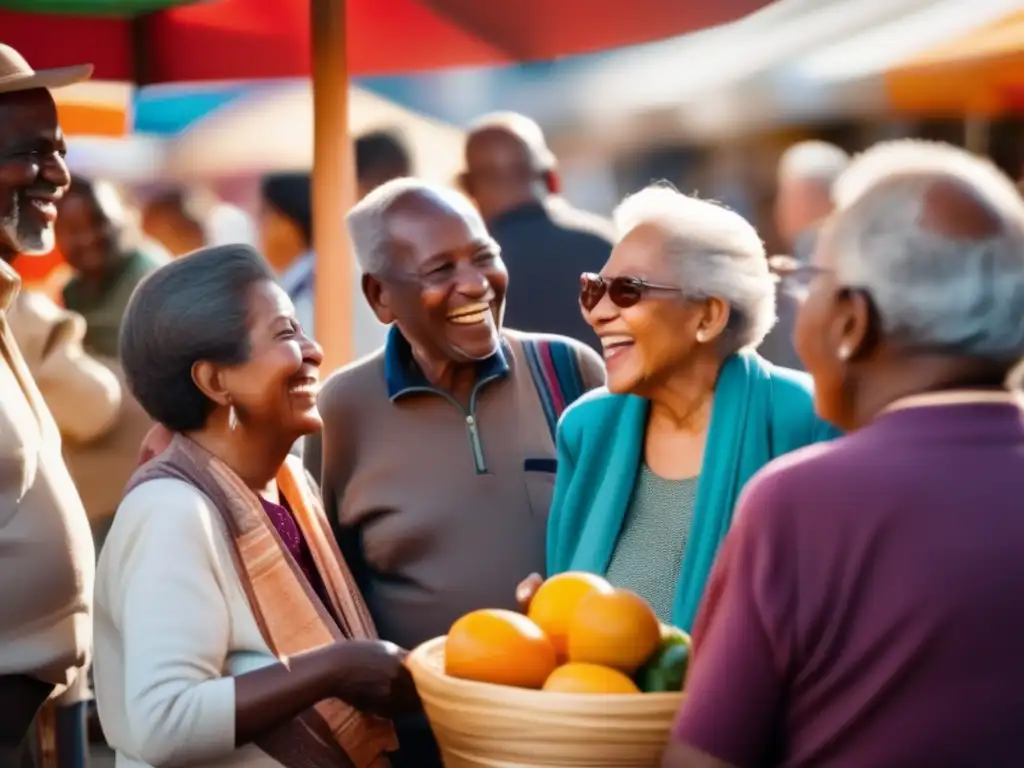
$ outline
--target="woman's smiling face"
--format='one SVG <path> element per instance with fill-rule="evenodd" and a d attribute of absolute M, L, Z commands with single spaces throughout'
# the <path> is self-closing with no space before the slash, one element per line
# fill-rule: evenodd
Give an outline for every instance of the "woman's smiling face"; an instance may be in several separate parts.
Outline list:
<path fill-rule="evenodd" d="M 309 338 L 297 322 L 291 300 L 275 282 L 266 281 L 254 285 L 249 294 L 249 358 L 240 365 L 231 367 L 224 372 L 224 381 L 232 395 L 232 401 L 240 412 L 238 416 L 250 424 L 298 437 L 318 431 L 323 425 L 316 405 L 319 388 L 319 368 L 323 359 L 321 347 Z"/>
<path fill-rule="evenodd" d="M 643 292 L 638 302 L 628 307 L 617 306 L 607 290 L 593 309 L 582 308 L 584 317 L 601 339 L 608 376 L 608 390 L 617 393 L 645 394 L 685 362 L 697 346 L 696 335 L 702 316 L 702 302 L 687 301 L 675 290 L 656 289 Z M 666 238 L 664 232 L 655 224 L 642 224 L 631 231 L 616 245 L 600 276 L 607 284 L 618 277 L 638 278 L 648 284 L 682 288 L 666 255 Z"/>

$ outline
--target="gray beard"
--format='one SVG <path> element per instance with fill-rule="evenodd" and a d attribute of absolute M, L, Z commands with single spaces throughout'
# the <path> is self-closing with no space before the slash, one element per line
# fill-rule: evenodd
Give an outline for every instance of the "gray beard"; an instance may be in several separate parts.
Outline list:
<path fill-rule="evenodd" d="M 0 235 L 7 244 L 17 253 L 33 256 L 40 256 L 48 253 L 54 248 L 55 242 L 54 228 L 51 224 L 37 230 L 31 230 L 20 221 L 20 213 L 21 196 L 19 192 L 13 192 L 12 195 L 9 214 L 0 218 Z"/>

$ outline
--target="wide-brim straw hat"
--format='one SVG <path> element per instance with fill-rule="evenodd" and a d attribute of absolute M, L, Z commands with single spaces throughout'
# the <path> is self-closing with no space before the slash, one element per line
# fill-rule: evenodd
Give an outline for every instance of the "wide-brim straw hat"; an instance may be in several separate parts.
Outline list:
<path fill-rule="evenodd" d="M 0 94 L 43 88 L 48 89 L 55 89 L 86 80 L 91 76 L 93 69 L 91 63 L 43 70 L 34 70 L 20 53 L 10 46 L 0 43 Z"/>

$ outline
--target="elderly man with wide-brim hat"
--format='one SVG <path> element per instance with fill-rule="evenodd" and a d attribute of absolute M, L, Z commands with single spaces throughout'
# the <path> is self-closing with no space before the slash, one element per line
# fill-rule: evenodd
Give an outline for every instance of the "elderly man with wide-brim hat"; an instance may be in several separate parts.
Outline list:
<path fill-rule="evenodd" d="M 92 636 L 92 597 L 95 555 L 87 517 L 62 457 L 60 433 L 33 380 L 8 326 L 7 315 L 21 284 L 9 262 L 16 254 L 43 255 L 53 248 L 57 203 L 71 181 L 64 159 L 65 145 L 50 90 L 89 78 L 92 67 L 87 65 L 35 71 L 15 49 L 0 43 L 0 586 L 0 766 L 21 765 L 32 720 L 45 702 L 84 684 Z"/>

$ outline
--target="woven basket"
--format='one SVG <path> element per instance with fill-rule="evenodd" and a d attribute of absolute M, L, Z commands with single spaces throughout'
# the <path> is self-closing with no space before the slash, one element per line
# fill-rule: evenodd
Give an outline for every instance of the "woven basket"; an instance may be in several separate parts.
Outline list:
<path fill-rule="evenodd" d="M 462 680 L 444 675 L 444 636 L 424 643 L 411 653 L 407 662 L 443 755 L 445 768 L 604 768 L 645 768 L 659 765 L 674 717 L 682 701 L 683 693 L 617 694 L 574 694 L 552 693 Z"/>

